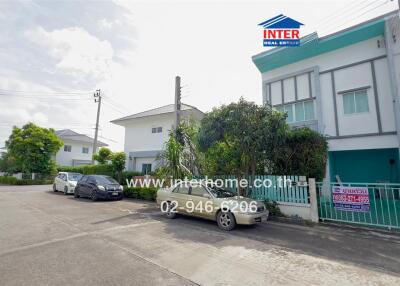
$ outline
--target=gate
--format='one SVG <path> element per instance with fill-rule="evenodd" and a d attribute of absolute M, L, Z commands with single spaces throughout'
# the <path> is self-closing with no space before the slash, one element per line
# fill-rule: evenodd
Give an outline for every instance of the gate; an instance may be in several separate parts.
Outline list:
<path fill-rule="evenodd" d="M 323 221 L 335 221 L 362 225 L 400 229 L 400 184 L 370 183 L 317 183 L 318 207 L 319 218 Z"/>

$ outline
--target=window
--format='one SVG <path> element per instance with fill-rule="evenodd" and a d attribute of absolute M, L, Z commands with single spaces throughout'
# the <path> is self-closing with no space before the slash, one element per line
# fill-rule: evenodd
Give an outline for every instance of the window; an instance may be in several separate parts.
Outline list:
<path fill-rule="evenodd" d="M 190 194 L 194 196 L 204 196 L 202 195 L 208 192 L 201 186 L 194 186 L 196 187 L 192 187 L 191 190 Z"/>
<path fill-rule="evenodd" d="M 162 133 L 162 127 L 153 127 L 152 129 L 152 133 Z"/>
<path fill-rule="evenodd" d="M 82 147 L 82 153 L 87 154 L 89 153 L 89 148 L 87 147 Z"/>
<path fill-rule="evenodd" d="M 72 148 L 72 146 L 70 145 L 64 145 L 64 151 L 67 152 L 71 152 Z"/>
<path fill-rule="evenodd" d="M 88 176 L 83 176 L 80 180 L 80 182 L 87 182 L 88 178 Z"/>
<path fill-rule="evenodd" d="M 344 93 L 343 96 L 343 106 L 344 114 L 351 114 L 358 113 L 369 112 L 368 97 L 367 90 L 359 90 L 359 91 Z"/>
<path fill-rule="evenodd" d="M 315 119 L 314 108 L 314 101 L 310 100 L 306 101 L 302 101 L 294 104 L 288 104 L 279 106 L 276 108 L 278 111 L 285 112 L 287 115 L 286 121 L 289 123 L 296 122 L 311 120 Z"/>
<path fill-rule="evenodd" d="M 142 173 L 145 175 L 149 174 L 151 171 L 152 164 L 145 163 L 143 164 L 142 165 Z"/>
<path fill-rule="evenodd" d="M 175 188 L 173 192 L 181 194 L 188 194 L 189 192 L 189 186 L 187 186 L 187 185 L 183 183 L 181 184 Z"/>

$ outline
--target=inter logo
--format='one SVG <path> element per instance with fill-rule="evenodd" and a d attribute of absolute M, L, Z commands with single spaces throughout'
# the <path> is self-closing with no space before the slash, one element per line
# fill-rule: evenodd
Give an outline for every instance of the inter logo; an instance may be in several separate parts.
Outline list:
<path fill-rule="evenodd" d="M 267 47 L 272 46 L 300 46 L 300 26 L 305 25 L 297 21 L 281 14 L 257 25 L 264 27 L 263 36 L 263 46 Z"/>

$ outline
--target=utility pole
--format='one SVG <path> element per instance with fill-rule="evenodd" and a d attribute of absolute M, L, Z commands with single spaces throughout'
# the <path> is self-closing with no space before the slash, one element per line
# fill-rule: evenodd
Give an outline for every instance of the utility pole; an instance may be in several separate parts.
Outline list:
<path fill-rule="evenodd" d="M 181 99 L 181 78 L 178 76 L 176 76 L 175 81 L 175 133 L 180 123 Z"/>
<path fill-rule="evenodd" d="M 98 104 L 97 113 L 96 124 L 95 131 L 95 135 L 93 144 L 92 159 L 92 164 L 94 164 L 93 154 L 94 155 L 96 154 L 98 135 L 99 121 L 101 105 L 101 99 L 102 99 L 101 95 L 101 91 L 99 88 L 94 94 L 94 102 Z"/>

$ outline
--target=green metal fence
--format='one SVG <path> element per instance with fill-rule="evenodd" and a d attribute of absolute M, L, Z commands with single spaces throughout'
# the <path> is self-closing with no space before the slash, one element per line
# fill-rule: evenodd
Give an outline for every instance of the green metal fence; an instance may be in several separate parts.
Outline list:
<path fill-rule="evenodd" d="M 246 179 L 249 183 L 249 187 L 245 188 L 247 198 L 248 197 L 259 200 L 270 200 L 280 202 L 287 202 L 305 204 L 309 204 L 309 191 L 304 177 L 296 176 L 285 176 L 263 175 L 257 175 L 255 176 L 245 176 L 240 179 Z M 214 181 L 218 179 L 224 180 L 229 179 L 233 180 L 237 177 L 230 175 L 223 176 L 219 176 L 212 178 Z M 237 192 L 237 184 L 224 186 L 233 192 Z"/>
<path fill-rule="evenodd" d="M 319 217 L 323 222 L 324 220 L 349 223 L 362 225 L 400 229 L 400 184 L 370 183 L 372 184 L 360 183 L 343 183 L 339 184 L 335 183 L 317 183 L 319 213 Z M 365 210 L 345 209 L 336 203 L 333 196 L 333 189 L 336 187 L 360 187 L 367 191 L 368 203 L 364 204 Z"/>

